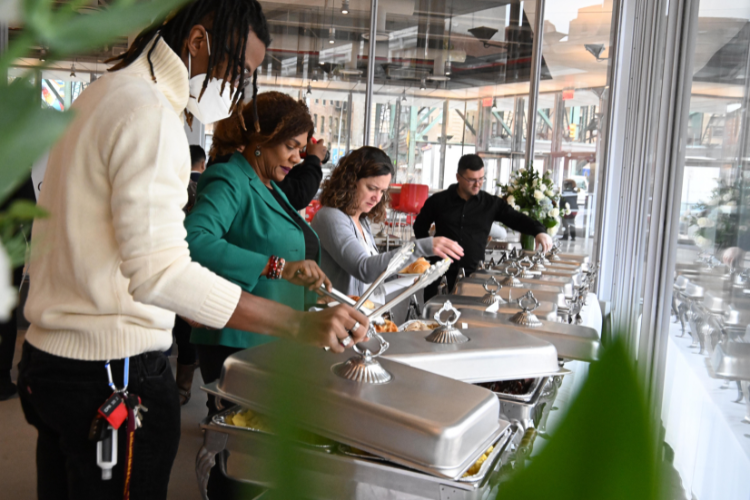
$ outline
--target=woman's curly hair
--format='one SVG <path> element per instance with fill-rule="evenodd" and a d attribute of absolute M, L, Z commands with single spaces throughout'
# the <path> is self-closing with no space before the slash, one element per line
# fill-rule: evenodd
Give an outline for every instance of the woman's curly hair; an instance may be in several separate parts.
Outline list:
<path fill-rule="evenodd" d="M 323 189 L 320 199 L 321 205 L 340 209 L 349 215 L 353 215 L 358 203 L 356 199 L 357 183 L 360 179 L 394 174 L 393 164 L 388 155 L 378 148 L 366 146 L 351 152 L 341 159 L 338 165 L 332 172 L 330 176 L 323 184 Z M 371 220 L 381 224 L 386 218 L 386 206 L 390 200 L 387 191 L 381 200 L 366 216 Z"/>
<path fill-rule="evenodd" d="M 228 119 L 218 122 L 215 127 L 212 146 L 209 154 L 213 158 L 234 154 L 240 147 L 249 147 L 252 143 L 256 146 L 274 146 L 306 132 L 310 138 L 314 130 L 314 125 L 305 102 L 298 101 L 283 93 L 273 91 L 258 94 L 256 98 L 258 114 L 258 127 L 246 127 L 245 123 L 254 123 L 252 101 L 240 109 L 236 108 L 232 115 Z"/>

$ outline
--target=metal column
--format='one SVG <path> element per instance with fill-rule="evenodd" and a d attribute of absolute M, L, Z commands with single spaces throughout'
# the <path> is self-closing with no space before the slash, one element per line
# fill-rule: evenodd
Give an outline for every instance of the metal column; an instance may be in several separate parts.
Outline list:
<path fill-rule="evenodd" d="M 440 156 L 439 179 L 439 189 L 444 189 L 445 184 L 444 180 L 445 172 L 445 167 L 447 151 L 447 128 L 449 113 L 449 102 L 447 98 L 444 102 L 441 133 Z"/>
<path fill-rule="evenodd" d="M 526 140 L 525 160 L 526 169 L 533 161 L 533 157 L 536 125 L 537 105 L 538 101 L 539 85 L 541 74 L 541 66 L 543 43 L 544 16 L 545 0 L 536 0 L 536 16 L 534 30 L 534 39 L 532 53 L 529 94 L 529 101 L 527 119 L 527 133 Z"/>
<path fill-rule="evenodd" d="M 368 51 L 368 65 L 366 91 L 365 108 L 365 115 L 364 138 L 363 144 L 367 146 L 371 145 L 370 139 L 372 98 L 373 94 L 374 76 L 376 45 L 378 0 L 371 0 L 370 37 Z"/>

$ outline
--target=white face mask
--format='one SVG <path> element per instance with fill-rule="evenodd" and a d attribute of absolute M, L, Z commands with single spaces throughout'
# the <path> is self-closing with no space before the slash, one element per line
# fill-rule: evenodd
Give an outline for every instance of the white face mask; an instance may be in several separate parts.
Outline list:
<path fill-rule="evenodd" d="M 191 77 L 189 83 L 190 97 L 187 106 L 187 110 L 196 118 L 205 125 L 223 120 L 227 118 L 231 115 L 231 107 L 235 89 L 233 85 L 229 84 L 225 85 L 224 92 L 221 92 L 222 80 L 215 78 L 210 79 L 200 101 L 198 101 L 206 75 L 205 73 Z M 189 54 L 189 60 L 188 73 L 192 73 L 191 69 L 192 56 Z M 210 56 L 210 44 L 206 38 L 209 58 Z"/>

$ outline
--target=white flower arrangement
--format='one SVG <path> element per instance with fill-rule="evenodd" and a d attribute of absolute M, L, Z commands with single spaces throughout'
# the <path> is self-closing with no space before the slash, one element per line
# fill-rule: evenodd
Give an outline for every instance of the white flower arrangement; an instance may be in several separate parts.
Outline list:
<path fill-rule="evenodd" d="M 546 172 L 541 176 L 532 168 L 526 169 L 522 168 L 512 173 L 508 185 L 501 185 L 501 195 L 512 208 L 525 214 L 542 223 L 547 229 L 548 234 L 555 235 L 560 226 L 559 215 L 570 215 L 570 208 L 568 204 L 565 209 L 561 209 L 559 189 L 553 184 L 550 173 Z"/>

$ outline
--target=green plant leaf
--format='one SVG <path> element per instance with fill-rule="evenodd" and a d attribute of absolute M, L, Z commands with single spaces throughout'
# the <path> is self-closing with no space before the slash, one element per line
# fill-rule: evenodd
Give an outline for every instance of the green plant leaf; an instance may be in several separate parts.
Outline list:
<path fill-rule="evenodd" d="M 50 48 L 51 53 L 57 57 L 82 53 L 105 44 L 116 37 L 129 35 L 153 23 L 186 2 L 188 0 L 161 0 L 152 2 L 139 2 L 133 5 L 131 1 L 121 1 L 104 9 L 100 13 L 70 16 L 63 22 L 50 21 L 49 26 L 39 26 L 37 32 L 42 42 Z"/>
<path fill-rule="evenodd" d="M 28 176 L 34 162 L 58 140 L 74 116 L 70 113 L 61 113 L 56 111 L 40 109 L 38 90 L 20 78 L 0 91 L 0 157 L 4 158 L 0 166 L 0 203 L 16 189 Z"/>
<path fill-rule="evenodd" d="M 546 446 L 527 468 L 521 471 L 506 484 L 501 487 L 497 499 L 502 500 L 655 500 L 660 496 L 660 483 L 652 432 L 644 396 L 622 341 L 618 340 L 607 348 L 599 362 L 592 364 L 588 378 L 565 418 Z"/>

